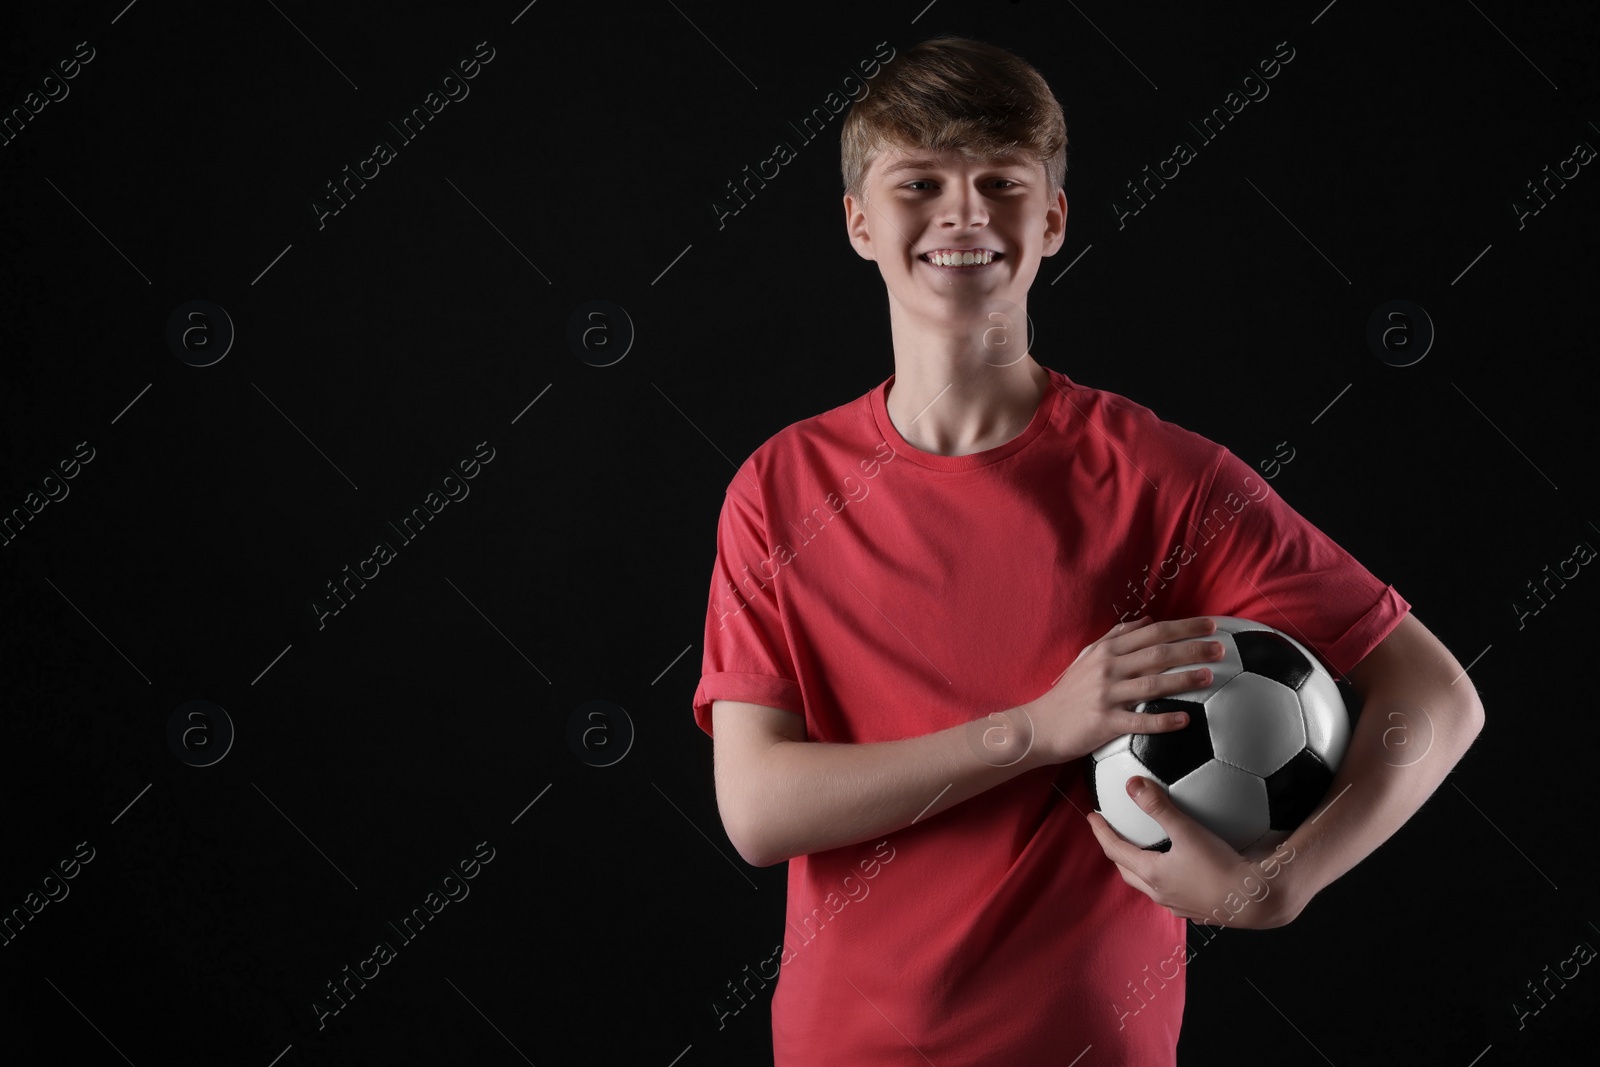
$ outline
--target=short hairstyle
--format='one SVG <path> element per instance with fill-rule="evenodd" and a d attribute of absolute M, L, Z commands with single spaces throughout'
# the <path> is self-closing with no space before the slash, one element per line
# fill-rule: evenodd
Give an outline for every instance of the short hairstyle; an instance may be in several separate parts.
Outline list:
<path fill-rule="evenodd" d="M 971 161 L 1020 153 L 1043 164 L 1050 185 L 1048 196 L 1063 188 L 1066 169 L 1067 132 L 1062 108 L 1040 73 L 1024 59 L 992 44 L 944 34 L 913 46 L 885 67 L 869 94 L 854 103 L 841 129 L 841 166 L 845 192 L 862 200 L 868 166 L 884 148 L 935 151 L 955 150 Z"/>

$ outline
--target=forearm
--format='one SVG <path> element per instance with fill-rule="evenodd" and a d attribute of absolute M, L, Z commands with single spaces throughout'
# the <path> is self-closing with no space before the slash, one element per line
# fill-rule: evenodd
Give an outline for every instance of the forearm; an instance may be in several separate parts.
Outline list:
<path fill-rule="evenodd" d="M 930 817 L 1045 763 L 1031 746 L 1031 723 L 1019 707 L 923 736 L 887 742 L 849 744 L 796 741 L 777 741 L 760 753 L 756 772 L 747 779 L 738 807 L 744 817 L 738 847 L 748 861 L 764 867 L 798 856 L 874 839 Z"/>
<path fill-rule="evenodd" d="M 1293 850 L 1294 862 L 1285 867 L 1287 896 L 1284 905 L 1297 915 L 1316 893 L 1351 869 L 1397 831 L 1433 793 L 1476 738 L 1483 722 L 1483 710 L 1464 675 L 1461 690 L 1437 685 L 1429 689 L 1392 684 L 1374 690 L 1366 700 L 1339 771 L 1322 804 L 1280 847 Z"/>

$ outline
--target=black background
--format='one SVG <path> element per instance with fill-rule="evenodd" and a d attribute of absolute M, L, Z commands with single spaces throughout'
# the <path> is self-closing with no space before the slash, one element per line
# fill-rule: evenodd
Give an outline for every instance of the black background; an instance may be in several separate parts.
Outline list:
<path fill-rule="evenodd" d="M 1589 566 L 1518 626 L 1525 585 L 1599 537 L 1593 438 L 1596 189 L 1592 163 L 1518 225 L 1523 185 L 1599 138 L 1593 8 L 1576 3 L 1064 5 L 1002 2 L 743 4 L 204 5 L 114 2 L 7 11 L 0 102 L 8 114 L 85 40 L 96 56 L 0 153 L 5 308 L 0 373 L 0 513 L 11 514 L 86 440 L 95 457 L 3 547 L 3 911 L 9 915 L 81 841 L 96 855 L 0 952 L 8 1035 L 44 1063 L 762 1063 L 771 1056 L 766 1002 L 717 1023 L 726 982 L 770 956 L 781 935 L 785 868 L 748 868 L 725 839 L 714 802 L 710 741 L 692 722 L 718 507 L 735 465 L 782 426 L 862 395 L 894 371 L 882 281 L 844 240 L 835 123 L 810 145 L 789 130 L 885 41 L 900 51 L 937 32 L 975 36 L 1036 63 L 1064 105 L 1070 131 L 1067 245 L 1041 267 L 1029 306 L 1038 360 L 1225 444 L 1250 464 L 1292 447 L 1272 487 L 1402 594 L 1465 665 L 1488 713 L 1479 741 L 1407 827 L 1280 930 L 1223 932 L 1191 962 L 1180 1062 L 1509 1064 L 1583 1049 L 1600 994 L 1591 965 L 1517 1029 L 1525 983 L 1600 938 L 1592 831 L 1596 577 Z M 483 840 L 495 851 L 470 888 L 319 1031 L 311 1003 Z M 1165 189 L 1120 225 L 1112 201 L 1283 40 L 1296 57 Z M 1396 298 L 1424 307 L 1438 333 L 1424 360 L 1397 368 L 1366 343 L 1369 316 Z M 190 699 L 221 706 L 237 733 L 225 760 L 191 767 L 167 744 L 167 722 Z M 174 310 L 195 299 L 221 306 L 237 332 L 225 359 L 198 368 L 165 340 Z M 483 441 L 495 456 L 412 545 L 388 531 Z M 388 130 L 483 40 L 495 56 L 411 144 Z M 588 765 L 626 732 L 618 715 L 588 750 L 568 743 L 569 720 L 591 699 L 621 705 L 637 734 L 619 763 Z M 720 228 L 711 202 L 782 139 L 799 155 Z M 312 604 L 384 538 L 399 556 L 320 628 Z M 397 157 L 320 227 L 312 203 L 383 138 Z M 586 353 L 566 340 L 575 311 L 596 299 L 625 309 L 633 342 L 614 313 Z"/>

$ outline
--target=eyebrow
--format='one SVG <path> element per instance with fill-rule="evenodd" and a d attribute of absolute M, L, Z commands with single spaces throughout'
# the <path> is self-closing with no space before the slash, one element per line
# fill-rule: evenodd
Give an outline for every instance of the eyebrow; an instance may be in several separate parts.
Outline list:
<path fill-rule="evenodd" d="M 927 157 L 912 157 L 900 160 L 885 167 L 882 173 L 887 175 L 909 170 L 937 170 L 941 165 L 938 160 Z M 985 161 L 985 165 L 1001 168 L 1014 167 L 1026 167 L 1028 161 L 1018 156 L 1011 156 Z"/>
<path fill-rule="evenodd" d="M 938 165 L 938 161 L 925 157 L 918 157 L 904 159 L 894 163 L 885 168 L 884 173 L 895 173 L 907 170 L 935 169 Z"/>

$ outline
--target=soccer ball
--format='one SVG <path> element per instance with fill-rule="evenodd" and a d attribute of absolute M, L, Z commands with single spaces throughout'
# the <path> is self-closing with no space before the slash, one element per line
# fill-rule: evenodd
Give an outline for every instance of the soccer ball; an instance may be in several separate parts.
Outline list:
<path fill-rule="evenodd" d="M 1175 805 L 1248 857 L 1265 856 L 1293 832 L 1325 796 L 1347 748 L 1352 723 L 1334 678 L 1303 645 L 1271 626 L 1235 617 L 1213 616 L 1217 630 L 1203 639 L 1221 642 L 1226 653 L 1220 661 L 1172 666 L 1166 674 L 1209 665 L 1214 675 L 1209 686 L 1140 703 L 1133 710 L 1140 713 L 1183 711 L 1190 717 L 1183 729 L 1156 734 L 1127 734 L 1093 751 L 1089 779 L 1097 809 L 1123 838 L 1146 849 L 1166 852 L 1171 843 L 1162 829 L 1126 792 L 1125 781 L 1134 774 L 1146 777 L 1167 790 Z"/>

